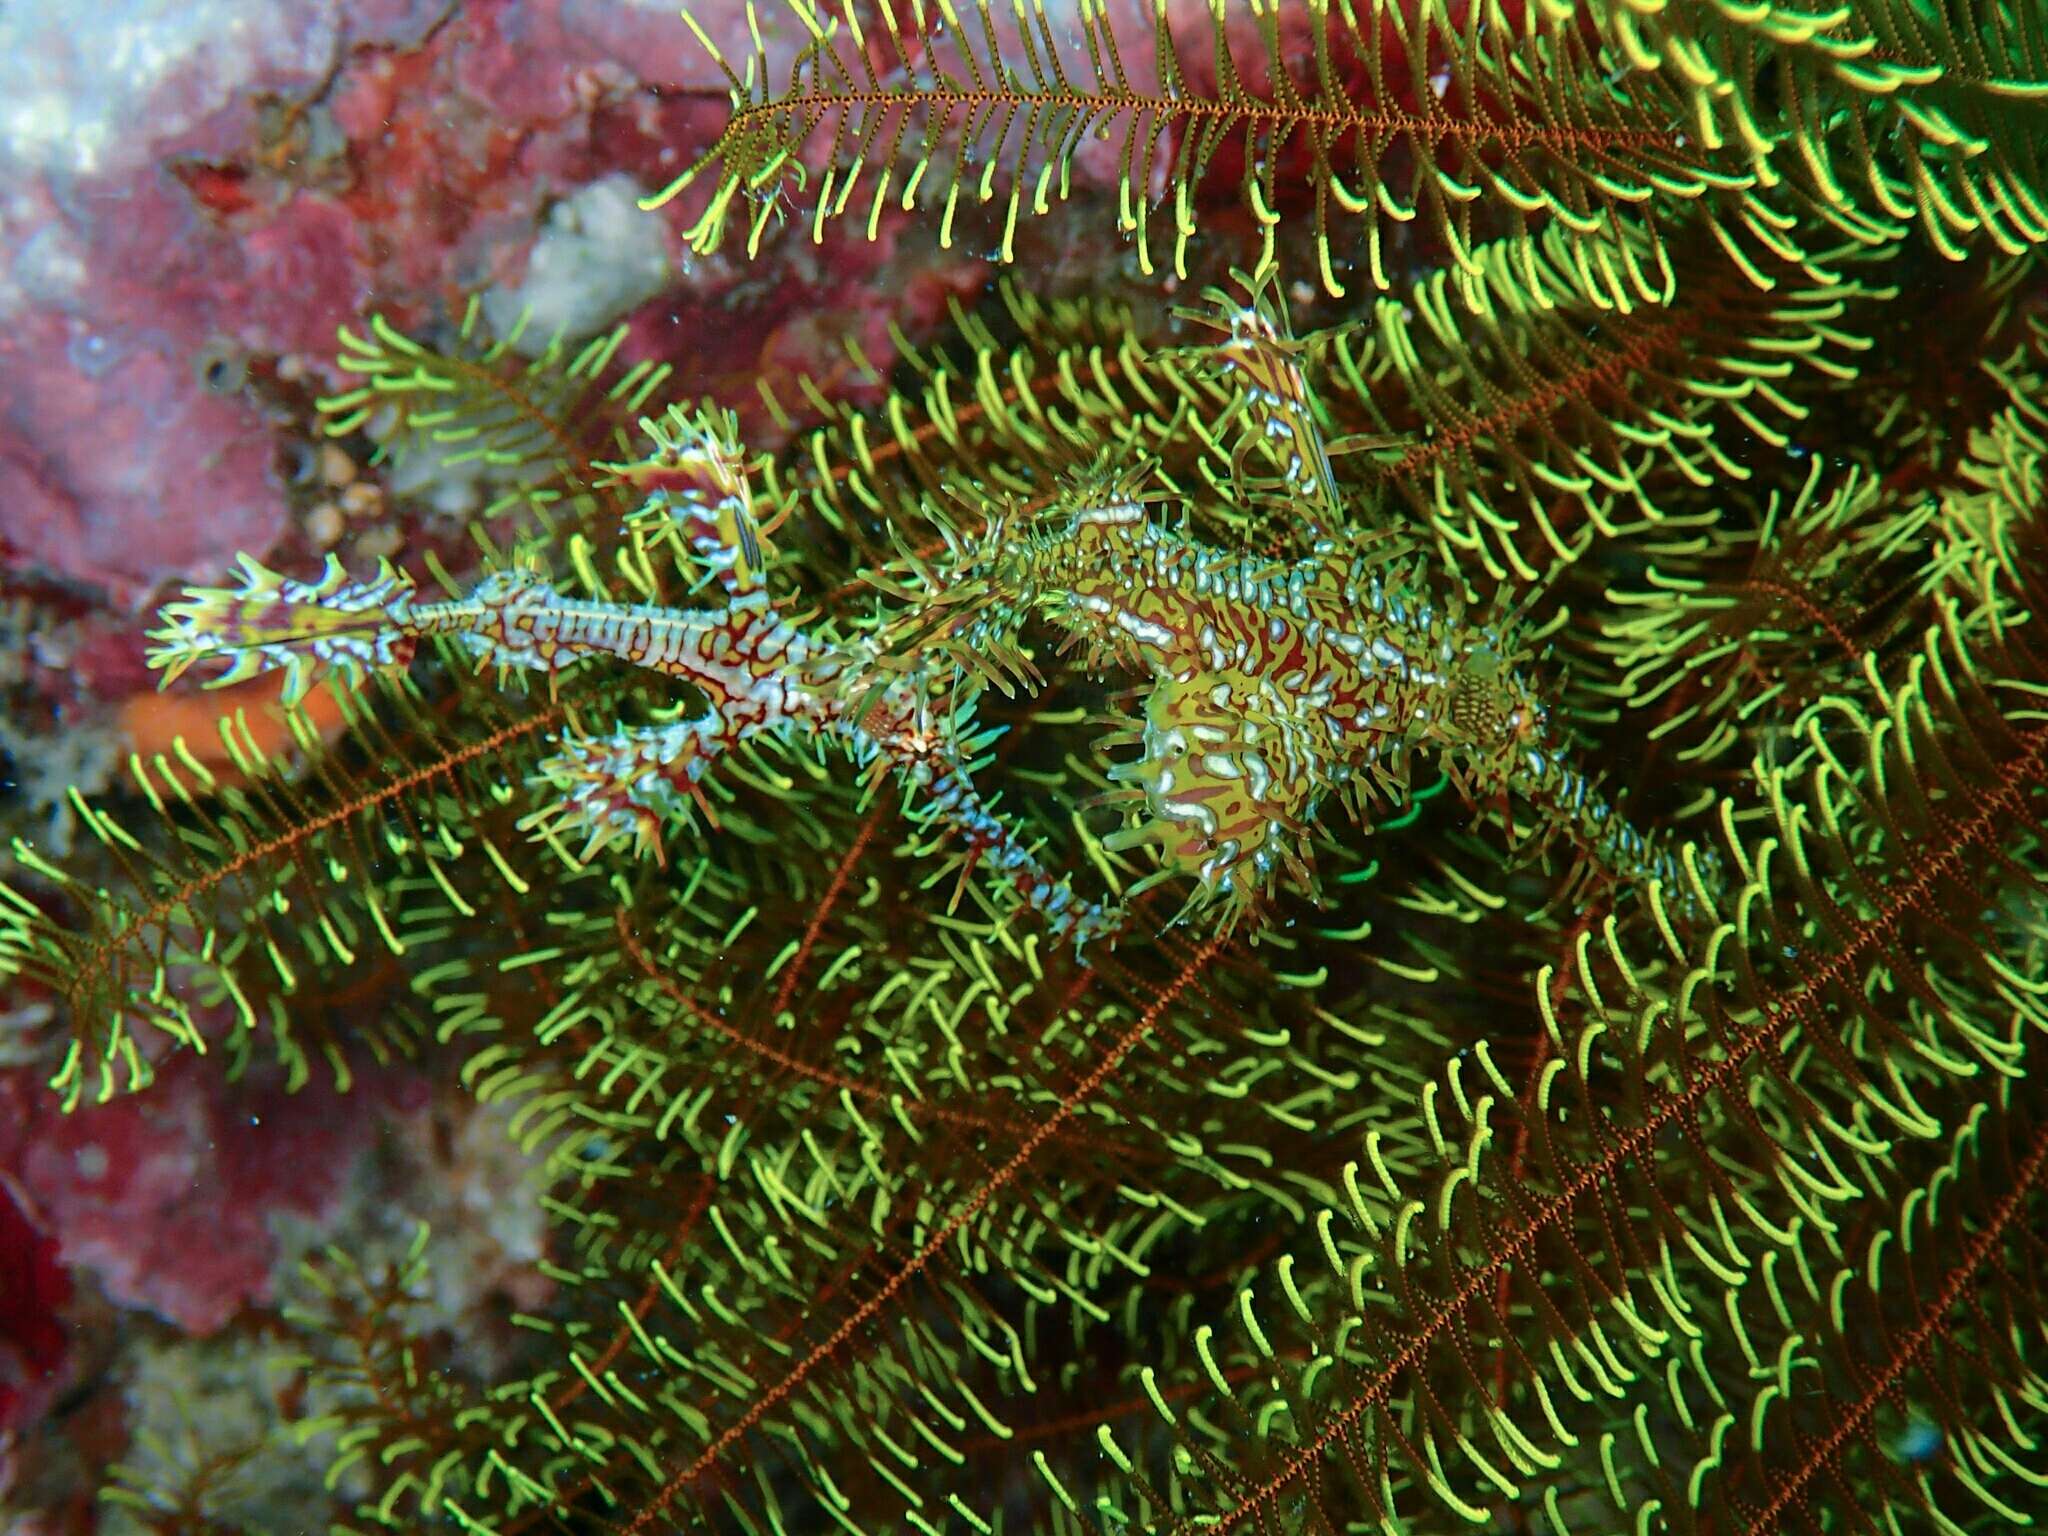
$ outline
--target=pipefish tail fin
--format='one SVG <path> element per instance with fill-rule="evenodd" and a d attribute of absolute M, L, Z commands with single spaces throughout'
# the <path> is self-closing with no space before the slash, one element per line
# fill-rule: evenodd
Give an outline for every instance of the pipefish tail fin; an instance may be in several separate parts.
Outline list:
<path fill-rule="evenodd" d="M 222 588 L 188 587 L 182 599 L 160 609 L 163 626 L 150 632 L 147 664 L 163 673 L 159 686 L 167 686 L 199 660 L 221 660 L 228 664 L 205 684 L 220 688 L 266 671 L 284 671 L 284 700 L 295 704 L 328 669 L 353 679 L 366 670 L 402 668 L 410 663 L 417 638 L 408 625 L 414 579 L 384 560 L 373 578 L 355 581 L 331 554 L 319 578 L 309 582 L 282 576 L 244 554 L 238 557 L 239 584 Z"/>

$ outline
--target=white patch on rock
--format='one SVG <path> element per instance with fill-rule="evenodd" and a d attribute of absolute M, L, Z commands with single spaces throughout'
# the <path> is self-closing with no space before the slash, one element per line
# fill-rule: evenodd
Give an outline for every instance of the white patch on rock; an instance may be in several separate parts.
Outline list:
<path fill-rule="evenodd" d="M 558 330 L 571 341 L 591 336 L 667 286 L 674 275 L 659 218 L 637 207 L 644 190 L 630 175 L 616 173 L 587 184 L 556 205 L 533 248 L 524 280 L 515 288 L 494 288 L 483 297 L 485 315 L 498 336 L 507 335 L 523 311 L 531 312 L 517 349 L 529 356 L 538 354 Z"/>

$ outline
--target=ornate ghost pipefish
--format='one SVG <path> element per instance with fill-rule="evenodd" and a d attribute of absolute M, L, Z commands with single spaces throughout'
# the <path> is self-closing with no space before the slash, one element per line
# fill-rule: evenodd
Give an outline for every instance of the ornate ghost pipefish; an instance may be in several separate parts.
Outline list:
<path fill-rule="evenodd" d="M 708 701 L 703 714 L 663 724 L 620 728 L 607 737 L 567 736 L 561 754 L 542 762 L 533 782 L 550 797 L 528 822 L 541 832 L 582 831 L 586 855 L 621 835 L 660 858 L 663 825 L 711 816 L 700 782 L 715 758 L 757 734 L 835 738 L 862 764 L 893 775 L 921 798 L 915 812 L 964 847 L 967 865 L 990 871 L 1044 917 L 1052 932 L 1080 944 L 1116 931 L 1115 915 L 1075 895 L 979 796 L 965 766 L 971 726 L 952 710 L 936 709 L 922 674 L 902 672 L 877 682 L 872 644 L 842 642 L 817 625 L 783 616 L 767 592 L 763 538 L 731 420 L 672 408 L 667 423 L 643 422 L 657 448 L 646 461 L 603 467 L 647 496 L 628 530 L 677 534 L 725 594 L 721 606 L 701 611 L 566 598 L 539 572 L 512 569 L 489 575 L 458 599 L 422 603 L 411 577 L 384 561 L 374 579 L 354 582 L 332 556 L 319 581 L 294 582 L 243 556 L 238 587 L 194 590 L 166 608 L 149 659 L 170 680 L 203 658 L 228 662 L 211 687 L 264 671 L 283 670 L 288 701 L 301 697 L 318 670 L 404 669 L 422 637 L 450 636 L 484 665 L 556 675 L 579 661 L 604 655 L 693 684 Z"/>

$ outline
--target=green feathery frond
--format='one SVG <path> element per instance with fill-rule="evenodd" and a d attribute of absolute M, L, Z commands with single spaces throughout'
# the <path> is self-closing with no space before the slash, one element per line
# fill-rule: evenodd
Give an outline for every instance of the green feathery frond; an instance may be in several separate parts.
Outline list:
<path fill-rule="evenodd" d="M 437 347 L 397 329 L 378 313 L 370 316 L 363 335 L 343 327 L 337 369 L 363 382 L 318 402 L 325 430 L 334 437 L 364 432 L 402 466 L 415 457 L 443 472 L 466 466 L 490 482 L 491 499 L 479 516 L 485 523 L 513 511 L 523 515 L 529 535 L 559 522 L 562 500 L 594 496 L 603 478 L 594 467 L 605 451 L 626 444 L 625 429 L 670 376 L 670 366 L 642 361 L 621 369 L 613 365 L 626 328 L 620 326 L 573 349 L 558 332 L 529 357 L 524 349 L 531 316 L 522 313 L 505 335 L 491 335 L 480 298 L 472 297 L 447 346 Z M 631 503 L 611 495 L 604 510 L 615 520 Z"/>
<path fill-rule="evenodd" d="M 515 824 L 523 808 L 513 793 L 565 716 L 562 705 L 532 708 L 474 681 L 446 690 L 382 684 L 360 691 L 335 684 L 329 694 L 350 734 L 345 746 L 327 747 L 303 710 L 286 709 L 305 763 L 299 767 L 264 754 L 239 711 L 221 718 L 221 737 L 236 783 L 188 752 L 129 761 L 133 791 L 153 814 L 154 826 L 78 801 L 79 814 L 123 881 L 113 890 L 88 883 L 21 844 L 15 858 L 52 885 L 50 910 L 17 898 L 6 912 L 5 962 L 54 991 L 69 1038 L 50 1083 L 68 1102 L 99 1101 L 148 1083 L 161 1041 L 242 1064 L 263 1040 L 299 1082 L 321 1058 L 345 1082 L 356 1048 L 384 1057 L 404 1047 L 409 1027 L 398 1014 L 377 1030 L 336 1034 L 321 998 L 376 968 L 422 964 L 456 924 L 496 907 L 508 922 L 522 895 L 550 879 Z M 593 707 L 618 709 L 624 696 L 612 688 L 590 697 Z"/>
<path fill-rule="evenodd" d="M 1738 259 L 1699 229 L 1654 260 L 1634 231 L 1612 246 L 1594 243 L 1592 261 L 1555 227 L 1540 238 L 1491 243 L 1475 252 L 1476 278 L 1438 270 L 1404 301 L 1381 299 L 1369 327 L 1334 337 L 1329 363 L 1339 427 L 1406 435 L 1405 450 L 1376 456 L 1366 472 L 1430 522 L 1448 557 L 1476 562 L 1488 584 L 1535 581 L 1556 562 L 1576 560 L 1599 542 L 1652 531 L 1667 511 L 1704 489 L 1748 480 L 1751 445 L 1782 449 L 1797 438 L 1806 409 L 1791 396 L 1795 375 L 1814 373 L 1836 388 L 1853 380 L 1868 343 L 1857 333 L 1859 318 L 1891 298 L 1893 289 L 1853 272 L 1823 275 L 1759 252 Z M 1619 284 L 1587 287 L 1587 275 L 1647 268 L 1657 274 L 1655 299 L 1632 298 Z"/>
<path fill-rule="evenodd" d="M 1610 588 L 1601 644 L 1619 675 L 1613 695 L 1624 714 L 1658 721 L 1646 735 L 1651 752 L 1669 737 L 1673 764 L 1705 764 L 1760 744 L 1752 721 L 1765 716 L 1792 718 L 1824 694 L 1856 686 L 1868 660 L 1885 667 L 1898 647 L 1927 542 L 1935 530 L 1936 504 L 1925 497 L 1903 502 L 1888 496 L 1872 476 L 1851 472 L 1829 486 L 1825 465 L 1810 458 L 1808 477 L 1792 497 L 1773 490 L 1759 524 L 1751 529 L 1712 527 L 1649 549 L 1652 559 L 1639 588 Z"/>
<path fill-rule="evenodd" d="M 2038 11 L 2027 4 L 1948 4 L 1903 0 L 1854 0 L 1817 10 L 1766 2 L 1747 6 L 1587 5 L 1616 59 L 1669 82 L 1684 102 L 1683 119 L 1704 146 L 1735 151 L 1751 163 L 1760 188 L 1783 182 L 1851 238 L 1869 244 L 1893 243 L 1912 229 L 1942 255 L 1958 260 L 1979 243 L 2016 255 L 2048 242 L 2048 42 Z"/>
<path fill-rule="evenodd" d="M 1263 265 L 1286 212 L 1312 208 L 1314 263 L 1325 291 L 1341 297 L 1355 268 L 1381 289 L 1400 281 L 1406 255 L 1392 250 L 1395 232 L 1417 219 L 1464 266 L 1478 240 L 1552 221 L 1588 237 L 1612 230 L 1620 215 L 1651 201 L 1738 195 L 1756 179 L 1737 154 L 1711 156 L 1683 131 L 1680 98 L 1655 74 L 1612 84 L 1577 15 L 1550 5 L 1511 11 L 1496 0 L 1455 11 L 1436 0 L 1417 6 L 1311 0 L 1285 25 L 1279 6 L 1215 7 L 1176 36 L 1163 6 L 1133 27 L 1106 4 L 1082 4 L 1064 31 L 1042 12 L 990 4 L 884 7 L 875 21 L 809 0 L 790 0 L 789 12 L 807 36 L 781 80 L 756 23 L 754 54 L 737 67 L 697 32 L 731 83 L 734 117 L 716 145 L 646 207 L 659 206 L 702 177 L 712 191 L 689 236 L 700 251 L 715 249 L 733 221 L 744 222 L 751 254 L 776 218 L 797 219 L 818 236 L 828 220 L 853 217 L 873 235 L 890 209 L 931 211 L 948 246 L 964 214 L 986 208 L 993 254 L 1012 260 L 1021 219 L 1071 195 L 1084 153 L 1114 187 L 1118 220 L 1149 275 L 1158 256 L 1184 278 L 1197 205 L 1216 184 L 1235 184 L 1245 211 L 1264 232 Z M 829 145 L 822 166 L 806 158 L 820 141 Z"/>

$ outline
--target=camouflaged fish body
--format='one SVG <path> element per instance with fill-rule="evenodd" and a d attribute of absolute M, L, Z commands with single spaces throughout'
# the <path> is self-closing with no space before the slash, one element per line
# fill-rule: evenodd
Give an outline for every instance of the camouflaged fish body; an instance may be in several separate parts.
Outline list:
<path fill-rule="evenodd" d="M 673 529 L 725 598 L 712 610 L 687 610 L 565 597 L 535 570 L 496 571 L 456 600 L 420 602 L 412 578 L 386 563 L 370 582 L 351 582 L 335 560 L 317 583 L 297 583 L 244 558 L 238 587 L 194 590 L 167 608 L 150 659 L 171 679 L 199 660 L 225 660 L 214 686 L 266 670 L 285 671 L 288 698 L 301 695 L 319 673 L 404 668 L 422 638 L 447 636 L 486 666 L 554 675 L 580 661 L 605 656 L 691 684 L 707 702 L 699 716 L 593 736 L 570 736 L 534 777 L 543 799 L 528 823 L 543 834 L 581 834 L 585 856 L 618 837 L 660 857 L 663 828 L 710 814 L 701 783 L 716 758 L 757 734 L 825 737 L 877 772 L 893 773 L 910 798 L 912 819 L 944 831 L 972 866 L 1012 890 L 1060 935 L 1080 943 L 1114 931 L 1116 919 L 1053 876 L 977 793 L 962 759 L 969 726 L 939 706 L 922 674 L 902 671 L 877 682 L 871 645 L 837 641 L 822 626 L 789 620 L 772 603 L 765 581 L 762 541 L 737 444 L 674 410 L 649 462 L 610 469 L 649 494 L 628 525 L 643 538 Z"/>
<path fill-rule="evenodd" d="M 1630 879 L 1654 878 L 1682 891 L 1680 865 L 1620 817 L 1550 735 L 1548 710 L 1513 638 L 1431 594 L 1425 565 L 1400 559 L 1386 543 L 1343 555 L 1326 541 L 1304 560 L 1280 563 L 1214 549 L 1148 518 L 1139 502 L 1127 501 L 1080 509 L 1061 525 L 1018 535 L 994 528 L 982 557 L 1009 589 L 1008 621 L 977 615 L 960 626 L 979 645 L 1034 611 L 1085 648 L 1088 661 L 1148 677 L 1140 757 L 1111 771 L 1141 797 L 1142 814 L 1109 845 L 1158 844 L 1164 869 L 1197 877 L 1203 895 L 1238 903 L 1262 893 L 1282 868 L 1306 875 L 1308 833 L 1322 803 L 1334 795 L 1362 819 L 1376 802 L 1400 798 L 1414 756 L 1433 757 L 1475 802 L 1513 794 L 1537 808 L 1591 859 Z"/>

